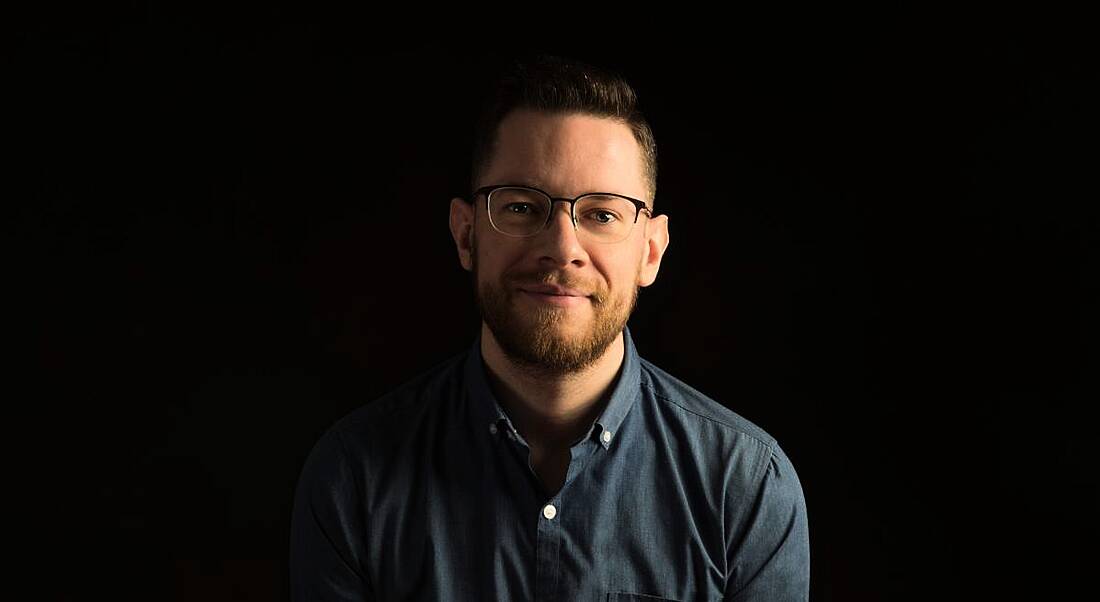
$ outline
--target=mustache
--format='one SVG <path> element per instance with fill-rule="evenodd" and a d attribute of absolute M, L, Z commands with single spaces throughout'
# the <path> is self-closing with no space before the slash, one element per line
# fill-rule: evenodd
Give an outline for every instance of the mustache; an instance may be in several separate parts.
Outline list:
<path fill-rule="evenodd" d="M 511 284 L 517 286 L 521 286 L 525 284 L 530 284 L 553 285 L 565 288 L 597 292 L 598 287 L 588 285 L 587 283 L 566 278 L 558 277 L 552 274 L 535 274 L 527 276 L 517 276 L 510 279 Z"/>

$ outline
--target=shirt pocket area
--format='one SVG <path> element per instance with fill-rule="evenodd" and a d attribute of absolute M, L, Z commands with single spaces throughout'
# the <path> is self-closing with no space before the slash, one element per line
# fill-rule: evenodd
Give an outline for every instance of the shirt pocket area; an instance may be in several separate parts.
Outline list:
<path fill-rule="evenodd" d="M 666 598 L 653 595 L 618 592 L 612 592 L 607 595 L 607 602 L 681 602 L 672 598 Z"/>

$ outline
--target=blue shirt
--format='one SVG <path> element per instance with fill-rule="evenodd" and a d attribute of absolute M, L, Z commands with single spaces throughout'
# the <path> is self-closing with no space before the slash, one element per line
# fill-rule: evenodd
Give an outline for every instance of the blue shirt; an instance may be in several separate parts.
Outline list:
<path fill-rule="evenodd" d="M 534 600 L 541 601 L 678 600 L 724 600 L 780 602 L 809 599 L 808 517 L 800 482 L 789 459 L 767 432 L 638 356 L 628 327 L 624 329 L 625 356 L 603 413 L 573 446 L 564 486 L 550 496 L 529 463 L 529 446 L 490 391 L 480 351 L 480 334 L 470 348 L 337 421 L 316 443 L 301 472 L 293 510 L 289 568 L 293 600 Z"/>

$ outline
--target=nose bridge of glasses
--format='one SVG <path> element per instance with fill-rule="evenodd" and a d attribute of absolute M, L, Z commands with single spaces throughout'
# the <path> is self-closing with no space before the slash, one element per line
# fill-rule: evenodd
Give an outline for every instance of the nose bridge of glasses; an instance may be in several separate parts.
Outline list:
<path fill-rule="evenodd" d="M 565 203 L 564 212 L 569 219 L 572 226 L 576 228 L 578 223 L 573 219 L 573 215 L 575 204 L 574 199 L 565 197 L 550 197 L 550 209 L 547 217 L 548 223 L 553 220 L 554 213 L 554 209 L 558 207 L 557 202 L 560 201 Z"/>

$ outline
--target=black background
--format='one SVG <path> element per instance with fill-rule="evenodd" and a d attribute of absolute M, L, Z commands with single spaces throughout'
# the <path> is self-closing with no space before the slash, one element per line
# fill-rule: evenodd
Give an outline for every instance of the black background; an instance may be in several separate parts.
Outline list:
<path fill-rule="evenodd" d="M 495 47 L 485 43 L 486 26 L 397 33 L 386 19 L 267 7 L 235 12 L 182 12 L 137 5 L 29 25 L 16 37 L 9 81 L 15 152 L 9 207 L 15 331 L 31 335 L 14 370 L 14 408 L 32 410 L 8 425 L 21 445 L 10 480 L 31 508 L 9 520 L 34 529 L 25 557 L 41 574 L 42 599 L 285 600 L 288 520 L 296 477 L 313 442 L 332 421 L 468 346 L 480 323 L 446 223 L 450 197 L 466 194 L 472 122 L 486 84 L 509 50 L 563 53 L 620 71 L 635 85 L 659 142 L 658 210 L 670 216 L 671 242 L 656 283 L 643 291 L 630 325 L 641 355 L 766 429 L 779 440 L 799 471 L 810 511 L 814 600 L 1065 598 L 1092 579 L 1097 531 L 1096 429 L 1088 418 L 1097 396 L 1098 223 L 1096 219 L 1093 66 L 1076 39 L 888 32 L 858 37 L 761 35 L 749 41 L 717 31 L 659 43 L 589 44 L 581 33 L 519 37 Z"/>

